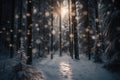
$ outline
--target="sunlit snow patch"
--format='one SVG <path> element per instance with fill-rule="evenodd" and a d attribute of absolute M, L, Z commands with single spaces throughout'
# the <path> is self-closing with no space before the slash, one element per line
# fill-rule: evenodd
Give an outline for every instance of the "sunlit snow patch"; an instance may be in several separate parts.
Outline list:
<path fill-rule="evenodd" d="M 72 72 L 70 68 L 70 65 L 68 63 L 62 62 L 60 64 L 60 70 L 62 77 L 67 78 L 67 80 L 72 80 Z"/>

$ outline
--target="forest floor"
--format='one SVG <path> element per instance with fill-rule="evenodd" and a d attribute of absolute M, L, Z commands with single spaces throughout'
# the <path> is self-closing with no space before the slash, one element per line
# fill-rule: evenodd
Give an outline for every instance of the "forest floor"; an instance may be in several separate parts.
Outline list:
<path fill-rule="evenodd" d="M 88 59 L 85 54 L 80 54 L 80 60 L 71 59 L 71 58 L 67 52 L 66 54 L 64 53 L 60 58 L 59 53 L 60 52 L 54 52 L 57 54 L 55 54 L 53 59 L 50 59 L 50 55 L 47 56 L 47 58 L 42 58 L 44 59 L 38 58 L 37 60 L 37 58 L 33 61 L 33 65 L 32 65 L 38 72 L 42 72 L 42 74 L 44 77 L 45 78 L 39 80 L 43 80 L 73 80 L 120 80 L 120 74 L 118 73 L 114 73 L 110 72 L 103 68 L 102 69 L 103 64 L 98 63 L 94 63 L 92 60 L 88 60 Z M 15 57 L 15 59 L 8 59 L 10 58 L 6 59 L 6 58 L 2 60 L 0 60 L 0 80 L 14 80 L 11 78 L 14 78 L 15 74 L 13 71 L 13 66 L 15 66 L 18 62 Z M 27 73 L 25 74 L 29 74 L 31 73 Z M 40 79 L 36 79 L 38 80 Z"/>
<path fill-rule="evenodd" d="M 102 64 L 94 63 L 94 62 L 87 59 L 88 58 L 84 56 L 86 55 L 81 54 L 80 56 L 80 60 L 71 59 L 71 57 L 67 54 L 63 54 L 62 58 L 61 56 L 60 58 L 58 54 L 56 54 L 54 55 L 54 59 L 52 59 L 51 61 L 50 56 L 49 54 L 48 57 L 42 60 L 38 59 L 33 62 L 35 64 L 33 64 L 38 70 L 42 71 L 43 74 L 45 78 L 45 80 L 120 80 L 119 74 L 115 73 L 112 73 L 108 71 L 101 67 L 103 66 Z"/>

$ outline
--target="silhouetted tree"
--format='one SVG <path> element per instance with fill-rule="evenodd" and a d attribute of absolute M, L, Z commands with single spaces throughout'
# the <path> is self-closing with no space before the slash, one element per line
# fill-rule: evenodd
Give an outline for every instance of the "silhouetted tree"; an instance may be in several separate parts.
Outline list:
<path fill-rule="evenodd" d="M 22 33 L 21 34 L 22 30 L 22 14 L 23 2 L 24 1 L 20 0 L 18 3 L 18 10 L 19 8 L 18 14 L 19 18 L 18 19 L 18 24 L 17 37 L 17 50 L 21 49 L 20 48 L 21 41 Z"/>
<path fill-rule="evenodd" d="M 10 58 L 13 58 L 14 52 L 14 17 L 15 9 L 14 11 L 15 7 L 15 0 L 12 0 L 12 10 L 11 21 L 10 34 L 10 45 L 9 43 L 10 49 Z"/>
<path fill-rule="evenodd" d="M 1 20 L 2 16 L 2 0 L 0 0 L 0 25 L 1 27 L 1 22 L 2 18 Z"/>
<path fill-rule="evenodd" d="M 27 55 L 28 59 L 27 60 L 27 64 L 32 64 L 32 25 L 33 27 L 32 22 L 32 0 L 27 0 Z"/>
<path fill-rule="evenodd" d="M 76 14 L 76 0 L 72 0 L 72 25 L 74 37 L 74 49 L 75 59 L 79 59 L 79 55 L 78 44 L 78 38 L 77 27 Z"/>
<path fill-rule="evenodd" d="M 73 45 L 72 32 L 71 19 L 71 2 L 70 4 L 71 0 L 68 0 L 68 11 L 69 23 L 69 49 L 70 55 L 72 58 L 73 60 Z"/>
<path fill-rule="evenodd" d="M 61 46 L 62 42 L 62 37 L 61 24 L 61 12 L 62 14 L 61 9 L 62 5 L 62 1 L 58 2 L 60 3 L 60 9 L 59 22 L 59 31 L 60 29 L 59 38 L 59 42 L 60 46 L 59 44 L 60 48 L 60 56 L 62 56 L 62 44 Z"/>
<path fill-rule="evenodd" d="M 100 50 L 100 45 L 101 47 L 100 42 L 100 31 L 99 24 L 99 20 L 98 7 L 98 2 L 100 1 L 96 0 L 95 3 L 96 3 L 95 10 L 95 14 L 96 28 L 96 32 L 97 38 L 95 44 L 96 42 L 95 47 L 95 62 L 102 62 L 101 55 L 102 54 Z"/>
<path fill-rule="evenodd" d="M 53 29 L 54 31 L 53 26 L 53 0 L 51 0 L 51 52 L 50 50 L 51 54 L 51 59 L 53 59 Z"/>

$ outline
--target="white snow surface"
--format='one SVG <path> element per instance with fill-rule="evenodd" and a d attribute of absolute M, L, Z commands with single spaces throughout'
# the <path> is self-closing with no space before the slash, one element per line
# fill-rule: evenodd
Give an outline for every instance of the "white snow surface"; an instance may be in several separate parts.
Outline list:
<path fill-rule="evenodd" d="M 44 80 L 120 80 L 120 74 L 116 73 L 112 73 L 103 68 L 102 69 L 103 64 L 94 63 L 92 60 L 88 60 L 86 56 L 87 55 L 81 54 L 80 55 L 80 60 L 71 59 L 71 58 L 68 54 L 67 52 L 67 54 L 63 54 L 63 56 L 61 57 L 59 56 L 59 52 L 55 52 L 56 54 L 54 55 L 54 59 L 51 60 L 50 57 L 50 55 L 47 56 L 47 58 L 41 59 L 42 58 L 36 59 L 33 61 L 33 65 L 36 69 L 37 67 L 38 72 L 41 72 L 42 71 L 43 76 L 44 74 Z M 12 80 L 12 78 L 14 75 L 12 69 L 13 65 L 14 67 L 16 63 L 17 63 L 19 62 L 15 60 L 17 59 L 9 59 L 1 61 L 0 62 L 0 80 Z"/>
<path fill-rule="evenodd" d="M 80 56 L 80 60 L 71 59 L 69 55 L 68 57 L 68 54 L 63 54 L 63 56 L 61 57 L 57 54 L 55 54 L 54 56 L 54 60 L 53 58 L 51 61 L 50 56 L 49 54 L 48 57 L 42 60 L 38 59 L 33 62 L 34 63 L 33 66 L 34 66 L 39 70 L 43 72 L 45 79 L 46 80 L 120 80 L 119 74 L 113 73 L 112 73 L 108 71 L 101 67 L 104 65 L 95 63 L 94 62 L 89 60 L 84 56 L 86 55 L 81 54 Z"/>

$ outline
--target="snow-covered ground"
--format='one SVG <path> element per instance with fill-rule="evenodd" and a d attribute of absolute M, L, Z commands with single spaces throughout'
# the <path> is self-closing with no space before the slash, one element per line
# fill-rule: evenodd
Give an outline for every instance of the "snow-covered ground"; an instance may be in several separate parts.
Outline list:
<path fill-rule="evenodd" d="M 54 59 L 52 60 L 50 59 L 50 55 L 47 56 L 49 57 L 42 60 L 38 60 L 40 59 L 35 60 L 34 64 L 33 65 L 39 70 L 43 72 L 45 79 L 46 80 L 120 80 L 119 74 L 113 73 L 112 73 L 108 71 L 103 68 L 102 69 L 102 64 L 97 64 L 93 62 L 88 60 L 82 53 L 80 56 L 80 60 L 75 60 L 70 58 L 70 56 L 69 56 L 66 54 L 65 54 L 61 57 L 60 58 L 58 54 L 56 54 L 55 56 L 54 54 Z"/>
<path fill-rule="evenodd" d="M 53 58 L 51 61 L 50 56 L 49 54 L 48 57 L 43 59 L 38 59 L 36 58 L 33 63 L 33 66 L 35 70 L 39 70 L 36 72 L 40 72 L 42 71 L 44 78 L 44 80 L 120 80 L 120 74 L 116 73 L 112 73 L 101 67 L 104 65 L 95 63 L 92 61 L 88 60 L 86 56 L 84 54 L 80 54 L 80 60 L 71 59 L 71 58 L 68 54 L 67 52 L 67 54 L 63 54 L 63 56 L 61 57 L 59 57 L 59 54 L 55 54 L 54 56 L 54 60 Z M 14 75 L 15 77 L 13 70 L 12 70 L 14 65 L 15 66 L 18 62 L 17 60 L 16 62 L 16 58 L 14 59 L 7 59 L 2 61 L 1 59 L 0 64 L 0 80 L 13 80 Z M 43 79 L 39 79 L 42 80 L 43 80 Z M 56 53 L 58 53 L 57 51 Z M 39 80 L 38 78 L 37 80 Z"/>

